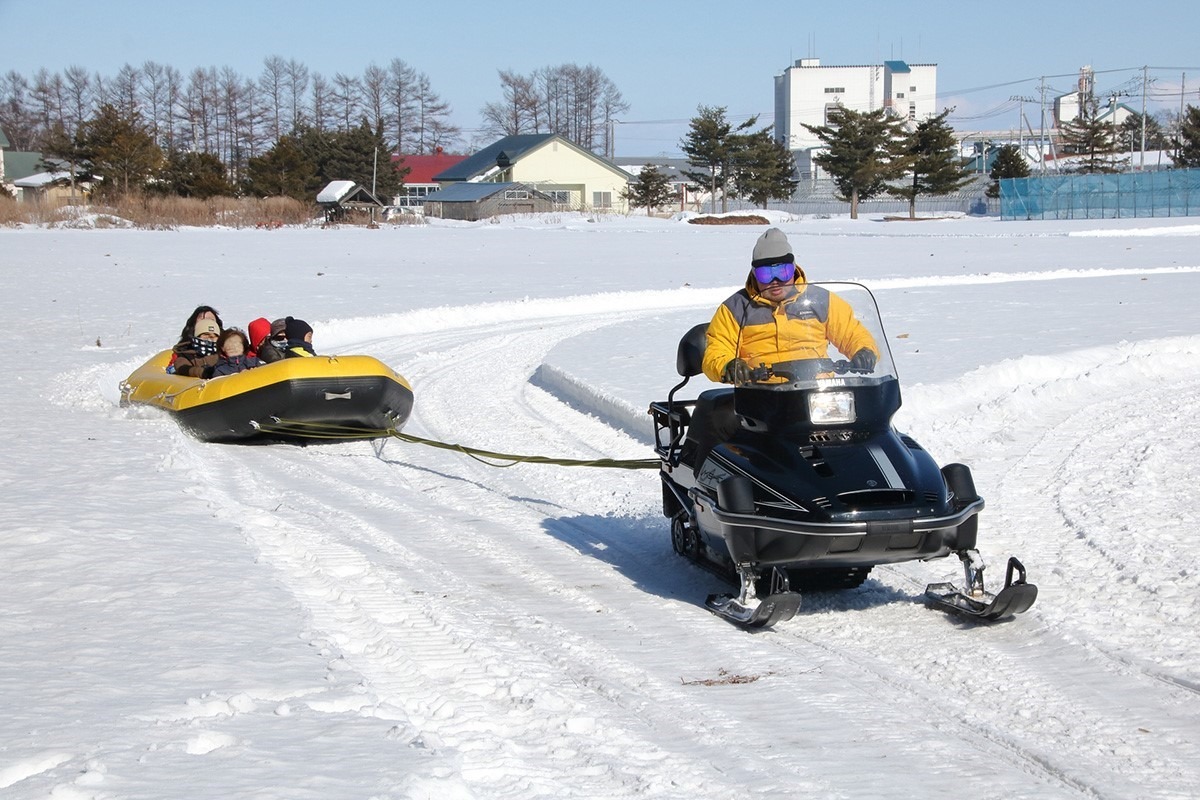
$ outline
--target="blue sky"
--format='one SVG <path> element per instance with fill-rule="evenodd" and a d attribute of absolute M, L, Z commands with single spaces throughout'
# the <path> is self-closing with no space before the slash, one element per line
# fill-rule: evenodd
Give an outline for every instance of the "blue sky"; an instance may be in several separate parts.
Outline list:
<path fill-rule="evenodd" d="M 227 67 L 256 78 L 267 55 L 295 58 L 328 78 L 337 72 L 358 74 L 373 61 L 383 67 L 396 57 L 428 75 L 434 88 L 453 108 L 452 121 L 468 131 L 479 126 L 479 108 L 500 98 L 499 69 L 528 73 L 540 67 L 568 63 L 596 65 L 615 83 L 631 106 L 616 129 L 617 156 L 678 154 L 678 143 L 698 105 L 723 106 L 734 121 L 757 113 L 765 124 L 773 117 L 773 79 L 800 57 L 818 57 L 826 65 L 879 63 L 886 59 L 938 64 L 939 106 L 955 106 L 954 125 L 961 130 L 1009 130 L 1018 124 L 1016 96 L 1036 98 L 1044 75 L 1049 96 L 1071 90 L 1081 65 L 1096 69 L 1098 92 L 1129 91 L 1124 101 L 1139 110 L 1141 67 L 1149 65 L 1152 88 L 1148 111 L 1179 107 L 1181 76 L 1186 73 L 1187 102 L 1200 106 L 1200 48 L 1195 38 L 1200 16 L 1191 0 L 1131 4 L 1114 2 L 973 4 L 924 0 L 920 3 L 841 3 L 631 2 L 488 3 L 469 0 L 441 3 L 337 3 L 300 0 L 209 0 L 201 3 L 137 0 L 0 0 L 0 72 L 14 70 L 30 77 L 40 66 L 56 72 L 74 64 L 110 77 L 125 63 L 161 62 L 187 72 L 196 67 Z M 1025 114 L 1036 130 L 1039 122 L 1038 104 L 1025 104 Z"/>

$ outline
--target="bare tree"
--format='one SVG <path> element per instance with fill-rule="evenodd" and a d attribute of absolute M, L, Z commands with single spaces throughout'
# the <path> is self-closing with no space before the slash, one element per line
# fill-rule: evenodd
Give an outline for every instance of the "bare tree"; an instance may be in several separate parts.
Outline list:
<path fill-rule="evenodd" d="M 318 73 L 313 73 L 312 78 L 311 107 L 313 127 L 320 132 L 330 130 L 334 127 L 333 112 L 334 105 L 333 88 L 328 81 Z"/>
<path fill-rule="evenodd" d="M 207 69 L 195 68 L 190 74 L 183 98 L 183 102 L 186 125 L 186 136 L 191 140 L 191 149 L 198 152 L 216 153 L 218 149 L 216 145 L 216 117 L 219 103 L 217 92 L 218 77 L 214 66 Z"/>
<path fill-rule="evenodd" d="M 39 132 L 49 130 L 55 125 L 63 125 L 63 86 L 61 77 L 56 73 L 51 73 L 44 68 L 39 68 L 35 73 L 29 96 Z"/>
<path fill-rule="evenodd" d="M 127 63 L 120 68 L 117 74 L 106 86 L 105 101 L 112 105 L 122 117 L 131 118 L 140 114 L 141 106 L 140 100 L 142 75 L 140 70 Z"/>
<path fill-rule="evenodd" d="M 491 134 L 504 136 L 538 132 L 537 122 L 539 103 L 533 79 L 508 70 L 500 70 L 499 74 L 504 98 L 502 102 L 486 104 L 481 111 L 485 131 Z"/>
<path fill-rule="evenodd" d="M 360 111 L 360 97 L 361 89 L 358 79 L 339 72 L 334 74 L 331 98 L 336 109 L 335 114 L 340 124 L 339 130 L 346 133 L 353 127 Z"/>
<path fill-rule="evenodd" d="M 291 106 L 291 115 L 289 131 L 294 131 L 305 124 L 306 119 L 303 98 L 309 84 L 309 69 L 302 63 L 292 59 L 287 63 L 286 76 L 286 88 Z"/>
<path fill-rule="evenodd" d="M 72 136 L 91 115 L 95 107 L 95 97 L 91 76 L 85 68 L 72 64 L 64 71 L 64 91 L 65 97 L 64 120 L 64 129 Z"/>
<path fill-rule="evenodd" d="M 417 128 L 415 153 L 433 153 L 438 146 L 444 149 L 458 138 L 460 130 L 449 123 L 450 106 L 433 91 L 428 76 L 422 73 L 417 80 L 416 104 L 417 108 Z"/>
<path fill-rule="evenodd" d="M 273 55 L 264 59 L 264 68 L 258 79 L 258 85 L 264 105 L 268 135 L 277 142 L 286 130 L 283 109 L 287 66 L 283 58 L 277 55 Z"/>
<path fill-rule="evenodd" d="M 39 131 L 36 118 L 32 108 L 29 82 L 22 74 L 10 70 L 0 78 L 0 126 L 8 136 L 11 146 L 17 150 L 32 150 Z"/>
<path fill-rule="evenodd" d="M 415 70 L 402 60 L 397 58 L 389 63 L 386 101 L 389 123 L 395 146 L 395 151 L 402 155 L 411 152 L 421 152 L 413 149 L 411 143 L 414 126 L 413 120 L 417 103 L 418 82 Z"/>
<path fill-rule="evenodd" d="M 372 63 L 366 68 L 360 81 L 360 98 L 363 111 L 367 116 L 368 121 L 372 130 L 382 128 L 386 130 L 385 122 L 389 77 L 385 70 Z"/>

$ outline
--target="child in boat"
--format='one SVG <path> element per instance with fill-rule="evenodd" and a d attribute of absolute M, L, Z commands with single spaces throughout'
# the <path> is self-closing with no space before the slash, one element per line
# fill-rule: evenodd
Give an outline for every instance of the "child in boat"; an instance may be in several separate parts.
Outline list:
<path fill-rule="evenodd" d="M 185 346 L 177 345 L 175 349 L 175 360 L 170 369 L 176 374 L 188 377 L 203 378 L 211 377 L 212 370 L 216 365 L 219 359 L 217 342 L 221 332 L 220 328 L 214 320 L 202 318 L 196 322 L 190 342 Z"/>
<path fill-rule="evenodd" d="M 311 357 L 316 355 L 311 343 L 313 338 L 313 329 L 307 322 L 289 316 L 285 320 L 285 330 L 287 338 L 287 347 L 285 351 L 286 357 Z"/>
<path fill-rule="evenodd" d="M 235 374 L 254 367 L 260 366 L 264 363 L 255 356 L 248 354 L 249 345 L 247 337 L 240 329 L 230 328 L 221 335 L 217 343 L 219 358 L 212 372 L 212 377 L 216 377 Z"/>

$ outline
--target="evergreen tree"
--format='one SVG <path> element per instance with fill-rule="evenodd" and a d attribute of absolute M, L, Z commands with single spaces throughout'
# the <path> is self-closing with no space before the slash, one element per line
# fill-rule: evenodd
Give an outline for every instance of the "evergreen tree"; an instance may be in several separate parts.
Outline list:
<path fill-rule="evenodd" d="M 93 173 L 105 179 L 97 189 L 103 193 L 125 193 L 142 188 L 147 180 L 158 170 L 162 161 L 162 153 L 136 112 L 122 115 L 112 104 L 104 103 L 93 119 L 84 122 L 78 133 L 80 155 L 90 164 Z"/>
<path fill-rule="evenodd" d="M 771 128 L 767 127 L 752 134 L 740 138 L 734 154 L 732 176 L 736 195 L 747 199 L 764 210 L 771 199 L 783 201 L 791 199 L 799 182 L 796 176 L 795 163 L 791 152 L 771 135 Z"/>
<path fill-rule="evenodd" d="M 75 199 L 77 181 L 87 176 L 87 165 L 79 137 L 68 134 L 62 123 L 55 123 L 42 136 L 41 147 L 42 159 L 38 165 L 39 169 L 50 172 L 66 169 L 69 175 L 72 203 Z"/>
<path fill-rule="evenodd" d="M 374 192 L 376 196 L 386 200 L 397 194 L 403 184 L 403 176 L 408 174 L 410 168 L 397 166 L 391 159 L 391 149 L 384 140 L 382 123 L 374 128 L 364 119 L 359 126 L 348 131 L 329 135 L 327 158 L 318 162 L 318 173 L 325 182 L 337 180 L 350 180 Z"/>
<path fill-rule="evenodd" d="M 1120 124 L 1118 134 L 1118 144 L 1123 152 L 1142 152 L 1143 115 L 1134 112 Z M 1166 139 L 1160 122 L 1152 116 L 1145 115 L 1145 150 L 1159 150 L 1166 148 Z"/>
<path fill-rule="evenodd" d="M 1062 125 L 1061 132 L 1064 152 L 1081 156 L 1075 171 L 1082 173 L 1118 173 L 1125 160 L 1117 156 L 1120 151 L 1115 130 L 1111 123 L 1099 120 L 1095 108 L 1086 104 L 1078 117 Z"/>
<path fill-rule="evenodd" d="M 916 219 L 915 209 L 916 197 L 923 195 L 944 195 L 958 190 L 971 181 L 973 176 L 964 165 L 953 131 L 945 120 L 953 109 L 947 108 L 937 115 L 922 121 L 908 137 L 904 145 L 904 155 L 909 164 L 912 180 L 905 185 L 887 188 L 888 193 L 909 200 L 909 219 Z"/>
<path fill-rule="evenodd" d="M 670 184 L 669 178 L 654 165 L 644 165 L 636 179 L 630 183 L 621 193 L 621 197 L 627 201 L 631 208 L 646 208 L 648 216 L 655 210 L 671 203 L 676 199 L 676 194 Z"/>
<path fill-rule="evenodd" d="M 285 135 L 265 154 L 249 159 L 245 189 L 247 194 L 258 197 L 285 196 L 305 202 L 312 200 L 319 189 L 309 189 L 319 183 L 316 164 L 307 154 L 301 144 L 299 135 Z"/>
<path fill-rule="evenodd" d="M 159 175 L 160 182 L 159 186 L 164 190 L 180 196 L 207 199 L 211 197 L 233 195 L 233 189 L 227 178 L 226 167 L 215 155 L 208 153 L 175 151 L 169 154 Z"/>
<path fill-rule="evenodd" d="M 826 149 L 814 157 L 813 161 L 829 173 L 843 200 L 850 202 L 851 219 L 857 219 L 859 201 L 876 196 L 884 191 L 888 181 L 897 179 L 905 173 L 908 164 L 904 151 L 905 133 L 903 120 L 889 117 L 884 109 L 858 112 L 839 106 L 828 111 L 829 124 L 824 126 L 803 125 L 826 145 Z"/>
<path fill-rule="evenodd" d="M 696 184 L 708 188 L 711 197 L 710 208 L 715 212 L 717 191 L 722 190 L 722 213 L 727 209 L 727 199 L 723 192 L 729 180 L 730 165 L 738 145 L 737 137 L 740 132 L 754 126 L 758 117 L 753 117 L 735 128 L 725 118 L 726 109 L 722 107 L 708 107 L 701 105 L 698 109 L 698 116 L 691 119 L 689 132 L 680 144 L 690 166 L 696 167 L 698 171 L 682 171 L 683 175 Z"/>
<path fill-rule="evenodd" d="M 1200 108 L 1188 105 L 1180 122 L 1180 132 L 1179 151 L 1175 161 L 1176 166 L 1180 168 L 1200 168 Z"/>
<path fill-rule="evenodd" d="M 993 181 L 986 190 L 986 196 L 994 198 L 999 197 L 1000 191 L 999 181 L 1004 179 L 1029 177 L 1030 173 L 1029 164 L 1017 145 L 1007 144 L 999 148 L 991 170 L 989 174 Z"/>

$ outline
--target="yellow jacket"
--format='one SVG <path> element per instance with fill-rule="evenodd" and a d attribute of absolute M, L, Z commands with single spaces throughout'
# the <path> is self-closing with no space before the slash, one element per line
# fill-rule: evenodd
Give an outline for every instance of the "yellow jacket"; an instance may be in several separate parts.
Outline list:
<path fill-rule="evenodd" d="M 717 309 L 708 328 L 703 370 L 710 380 L 720 383 L 725 366 L 734 358 L 742 358 L 752 368 L 784 361 L 827 357 L 827 343 L 832 343 L 845 357 L 852 358 L 862 347 L 871 350 L 878 359 L 879 349 L 872 335 L 855 316 L 852 308 L 844 299 L 820 286 L 808 285 L 802 271 L 797 267 L 795 292 L 776 304 L 760 296 L 752 274 L 748 277 L 746 287 L 730 297 Z"/>

